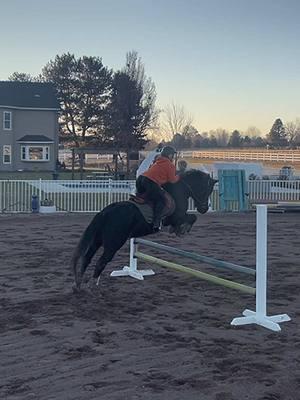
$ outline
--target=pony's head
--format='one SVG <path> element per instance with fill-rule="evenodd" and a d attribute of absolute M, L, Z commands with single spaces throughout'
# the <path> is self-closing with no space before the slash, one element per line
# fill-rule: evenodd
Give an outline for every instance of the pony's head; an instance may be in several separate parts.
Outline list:
<path fill-rule="evenodd" d="M 214 179 L 210 175 L 199 170 L 190 170 L 182 174 L 181 181 L 185 186 L 189 194 L 189 196 L 193 198 L 196 208 L 199 213 L 203 214 L 207 212 L 209 208 L 209 197 L 213 191 L 214 185 L 219 181 Z"/>

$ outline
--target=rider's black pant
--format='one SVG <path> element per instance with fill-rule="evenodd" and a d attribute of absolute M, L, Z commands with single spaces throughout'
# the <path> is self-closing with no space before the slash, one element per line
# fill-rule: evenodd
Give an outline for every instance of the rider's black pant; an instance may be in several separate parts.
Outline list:
<path fill-rule="evenodd" d="M 147 177 L 142 175 L 137 178 L 136 182 L 137 194 L 143 194 L 149 200 L 154 203 L 154 211 L 153 222 L 154 228 L 158 226 L 160 222 L 163 210 L 165 206 L 165 199 L 163 190 L 158 184 Z"/>

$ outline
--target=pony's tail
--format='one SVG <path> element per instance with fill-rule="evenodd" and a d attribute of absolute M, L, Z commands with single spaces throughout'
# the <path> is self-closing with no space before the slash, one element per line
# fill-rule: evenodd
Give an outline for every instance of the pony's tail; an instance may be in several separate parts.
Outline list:
<path fill-rule="evenodd" d="M 103 217 L 100 212 L 93 219 L 84 232 L 73 254 L 71 261 L 71 266 L 73 270 L 75 281 L 76 287 L 80 288 L 81 283 L 83 275 L 93 256 L 102 244 L 102 235 Z M 80 270 L 78 269 L 79 265 L 80 263 Z M 79 264 L 79 260 L 81 261 Z"/>

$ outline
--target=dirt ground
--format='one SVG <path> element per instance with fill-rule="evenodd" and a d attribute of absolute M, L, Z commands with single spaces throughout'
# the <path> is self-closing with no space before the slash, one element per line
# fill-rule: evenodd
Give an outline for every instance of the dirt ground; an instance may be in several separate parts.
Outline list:
<path fill-rule="evenodd" d="M 298 400 L 300 389 L 300 341 L 299 240 L 300 214 L 284 214 L 269 214 L 269 230 L 268 315 L 288 313 L 293 321 L 282 323 L 282 332 L 276 333 L 257 326 L 232 327 L 229 322 L 246 308 L 255 309 L 254 296 L 233 291 L 184 274 L 153 266 L 157 274 L 139 282 L 130 278 L 113 278 L 108 275 L 112 270 L 123 266 L 128 260 L 128 244 L 123 248 L 104 272 L 100 288 L 93 293 L 73 294 L 69 260 L 80 235 L 93 216 L 72 214 L 0 216 L 0 237 L 1 249 L 0 272 L 0 399 L 11 400 L 200 400 Z M 255 265 L 255 213 L 233 214 L 210 213 L 198 217 L 198 222 L 190 234 L 180 239 L 163 232 L 151 238 L 159 242 L 248 266 Z M 238 273 L 217 271 L 222 276 L 248 284 L 254 279 Z M 177 258 L 177 262 L 216 273 L 215 269 Z M 152 255 L 163 254 L 153 250 L 147 250 Z M 174 260 L 172 256 L 164 258 Z"/>

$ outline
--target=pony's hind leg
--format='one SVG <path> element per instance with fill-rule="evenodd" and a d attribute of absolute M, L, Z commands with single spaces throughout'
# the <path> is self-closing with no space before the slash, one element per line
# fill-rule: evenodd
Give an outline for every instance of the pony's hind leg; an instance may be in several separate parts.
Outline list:
<path fill-rule="evenodd" d="M 97 261 L 95 266 L 93 278 L 94 283 L 99 282 L 100 275 L 106 266 L 113 258 L 118 250 L 124 245 L 126 241 L 130 236 L 130 234 L 135 226 L 135 220 L 132 216 L 131 218 L 121 223 L 120 219 L 116 219 L 109 224 L 107 224 L 103 227 L 102 234 L 103 241 L 102 244 L 103 248 L 103 252 L 101 256 Z"/>
<path fill-rule="evenodd" d="M 118 250 L 123 246 L 127 239 L 128 235 L 121 237 L 119 237 L 118 240 L 113 243 L 109 242 L 104 243 L 104 250 L 102 255 L 97 262 L 95 266 L 93 278 L 95 279 L 98 285 L 100 277 L 100 276 L 102 272 L 105 268 L 107 264 L 111 261 Z"/>
<path fill-rule="evenodd" d="M 85 255 L 81 258 L 81 266 L 80 270 L 81 274 L 81 277 L 83 277 L 87 268 L 96 252 L 100 246 L 100 244 L 98 243 L 94 243 L 88 250 Z"/>
<path fill-rule="evenodd" d="M 96 279 L 97 279 L 97 284 L 98 284 L 100 276 L 100 275 L 105 268 L 108 263 L 112 260 L 117 250 L 108 249 L 104 249 L 104 251 L 102 255 L 97 262 L 95 266 L 93 278 Z"/>
<path fill-rule="evenodd" d="M 76 289 L 80 289 L 83 279 L 84 274 L 92 259 L 98 249 L 101 245 L 101 240 L 98 239 L 93 242 L 89 247 L 85 253 L 85 254 L 81 255 L 79 259 L 80 268 L 75 267 L 74 271 L 75 273 L 75 279 Z"/>

